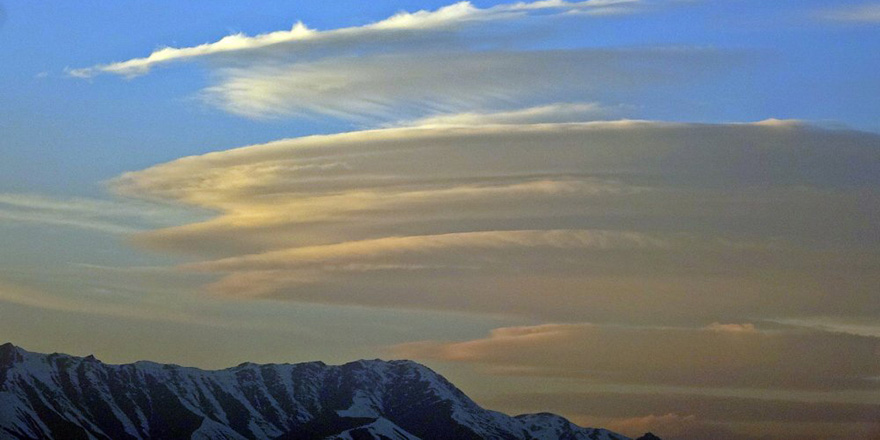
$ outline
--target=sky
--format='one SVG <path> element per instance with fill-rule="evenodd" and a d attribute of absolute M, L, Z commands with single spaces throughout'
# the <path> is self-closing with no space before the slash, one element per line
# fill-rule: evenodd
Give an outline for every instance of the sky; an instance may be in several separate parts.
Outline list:
<path fill-rule="evenodd" d="M 880 3 L 870 1 L 618 0 L 494 2 L 388 1 L 213 2 L 64 2 L 0 0 L 0 339 L 33 351 L 93 355 L 110 364 L 147 360 L 221 369 L 243 362 L 345 362 L 362 358 L 409 358 L 429 365 L 486 407 L 511 414 L 552 410 L 584 426 L 606 427 L 635 437 L 648 430 L 670 439 L 876 439 L 880 432 L 880 200 Z"/>

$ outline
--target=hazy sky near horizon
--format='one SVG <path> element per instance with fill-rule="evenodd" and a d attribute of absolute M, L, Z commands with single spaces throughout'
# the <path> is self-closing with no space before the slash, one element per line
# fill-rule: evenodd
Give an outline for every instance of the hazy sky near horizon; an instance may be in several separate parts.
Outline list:
<path fill-rule="evenodd" d="M 618 0 L 506 2 L 261 2 L 259 9 L 247 2 L 0 2 L 0 337 L 34 351 L 91 354 L 114 364 L 146 359 L 215 369 L 243 362 L 339 361 L 407 356 L 436 368 L 484 405 L 507 412 L 556 411 L 577 422 L 635 434 L 647 431 L 682 440 L 762 438 L 870 439 L 880 433 L 880 104 L 880 3 L 868 1 Z"/>

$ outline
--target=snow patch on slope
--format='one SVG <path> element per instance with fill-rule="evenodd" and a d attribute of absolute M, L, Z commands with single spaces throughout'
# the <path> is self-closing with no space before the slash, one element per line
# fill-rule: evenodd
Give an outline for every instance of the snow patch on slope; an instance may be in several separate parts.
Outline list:
<path fill-rule="evenodd" d="M 373 422 L 363 426 L 347 430 L 335 436 L 329 437 L 324 440 L 350 440 L 363 439 L 365 434 L 371 435 L 369 438 L 380 439 L 401 440 L 422 440 L 415 436 L 386 419 L 380 417 Z"/>

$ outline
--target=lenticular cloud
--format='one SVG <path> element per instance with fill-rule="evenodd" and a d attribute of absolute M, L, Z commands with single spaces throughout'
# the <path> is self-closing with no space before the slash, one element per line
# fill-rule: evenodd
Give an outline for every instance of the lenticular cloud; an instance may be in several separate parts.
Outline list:
<path fill-rule="evenodd" d="M 620 121 L 583 123 L 439 124 L 296 138 L 178 160 L 118 177 L 112 184 L 122 194 L 190 205 L 219 212 L 214 219 L 140 234 L 136 242 L 152 248 L 193 254 L 201 260 L 184 268 L 219 275 L 207 290 L 222 295 L 324 303 L 448 310 L 575 320 L 644 320 L 659 313 L 673 322 L 711 322 L 729 314 L 772 318 L 820 315 L 832 307 L 842 314 L 876 313 L 873 291 L 878 281 L 877 233 L 880 140 L 876 135 L 776 122 L 713 125 Z"/>

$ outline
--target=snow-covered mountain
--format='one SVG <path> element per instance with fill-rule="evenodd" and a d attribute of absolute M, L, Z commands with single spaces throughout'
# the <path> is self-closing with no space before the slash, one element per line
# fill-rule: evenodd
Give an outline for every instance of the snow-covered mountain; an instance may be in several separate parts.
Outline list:
<path fill-rule="evenodd" d="M 212 371 L 146 362 L 109 366 L 91 356 L 83 358 L 60 354 L 41 354 L 28 352 L 11 344 L 0 345 L 0 438 L 113 439 L 320 439 L 349 440 L 380 439 L 408 440 L 455 439 L 563 440 L 630 440 L 607 430 L 578 427 L 560 416 L 544 413 L 512 417 L 480 407 L 440 375 L 422 365 L 409 361 L 364 360 L 333 367 L 320 362 L 260 365 L 248 363 L 222 370 Z"/>

